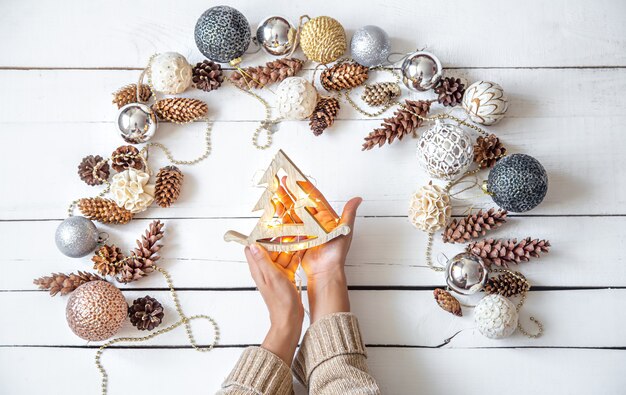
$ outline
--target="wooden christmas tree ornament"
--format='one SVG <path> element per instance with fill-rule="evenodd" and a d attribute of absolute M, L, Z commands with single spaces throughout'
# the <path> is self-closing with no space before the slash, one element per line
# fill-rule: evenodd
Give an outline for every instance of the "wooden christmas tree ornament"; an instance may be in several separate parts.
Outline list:
<path fill-rule="evenodd" d="M 234 241 L 246 246 L 257 243 L 265 247 L 268 251 L 291 252 L 311 248 L 325 243 L 339 236 L 349 234 L 351 230 L 347 224 L 339 224 L 332 229 L 325 229 L 318 221 L 311 210 L 325 203 L 313 201 L 302 186 L 309 182 L 307 178 L 287 156 L 283 151 L 279 150 L 261 179 L 258 185 L 267 187 L 252 211 L 263 210 L 263 213 L 249 236 L 230 230 L 224 236 L 225 241 Z M 275 217 L 276 211 L 274 202 L 281 201 L 278 192 L 281 185 L 278 175 L 282 170 L 286 175 L 285 186 L 294 202 L 293 210 L 302 223 L 284 223 Z"/>

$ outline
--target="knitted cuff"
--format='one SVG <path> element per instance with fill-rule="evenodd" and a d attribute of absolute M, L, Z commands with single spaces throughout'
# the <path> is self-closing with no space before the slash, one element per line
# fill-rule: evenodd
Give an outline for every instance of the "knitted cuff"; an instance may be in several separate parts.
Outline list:
<path fill-rule="evenodd" d="M 292 388 L 293 382 L 291 372 L 287 364 L 274 354 L 269 351 L 259 347 L 248 347 L 243 352 L 239 360 L 232 371 L 222 385 L 222 389 L 235 388 L 239 388 L 248 390 L 256 394 L 288 394 L 292 392 Z"/>
<path fill-rule="evenodd" d="M 316 367 L 328 360 L 339 355 L 358 354 L 366 357 L 366 350 L 362 340 L 356 316 L 350 313 L 335 313 L 324 317 L 309 327 L 303 338 L 302 342 L 293 364 L 292 369 L 298 380 L 307 386 L 310 377 Z"/>

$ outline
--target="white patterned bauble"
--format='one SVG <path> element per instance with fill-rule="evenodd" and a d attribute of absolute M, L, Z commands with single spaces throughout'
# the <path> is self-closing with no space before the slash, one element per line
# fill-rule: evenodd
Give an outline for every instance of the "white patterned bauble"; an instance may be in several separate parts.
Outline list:
<path fill-rule="evenodd" d="M 426 232 L 434 232 L 444 227 L 451 217 L 451 207 L 449 194 L 442 188 L 431 183 L 422 187 L 414 193 L 409 202 L 408 218 L 415 227 Z"/>
<path fill-rule="evenodd" d="M 150 69 L 149 69 L 151 81 L 153 86 L 156 91 L 166 94 L 176 94 L 181 93 L 191 86 L 192 80 L 192 67 L 183 55 L 175 52 L 167 52 L 155 56 L 150 64 Z"/>
<path fill-rule="evenodd" d="M 301 120 L 309 117 L 312 113 L 317 102 L 317 91 L 311 83 L 302 77 L 289 77 L 282 81 L 276 90 L 278 110 L 282 118 L 289 120 Z"/>
<path fill-rule="evenodd" d="M 518 325 L 518 313 L 516 307 L 510 300 L 499 294 L 492 294 L 484 297 L 476 306 L 474 312 L 474 320 L 481 334 L 490 339 L 500 339 L 510 336 L 516 329 Z"/>
<path fill-rule="evenodd" d="M 432 177 L 445 180 L 450 180 L 464 171 L 469 167 L 473 159 L 473 145 L 470 136 L 461 128 L 455 125 L 438 121 L 434 126 L 422 134 L 418 141 L 417 148 L 417 156 L 421 165 Z"/>
<path fill-rule="evenodd" d="M 495 124 L 501 120 L 508 108 L 508 100 L 501 86 L 496 83 L 487 81 L 478 81 L 469 86 L 465 91 L 462 102 L 463 107 L 473 122 L 487 126 Z"/>

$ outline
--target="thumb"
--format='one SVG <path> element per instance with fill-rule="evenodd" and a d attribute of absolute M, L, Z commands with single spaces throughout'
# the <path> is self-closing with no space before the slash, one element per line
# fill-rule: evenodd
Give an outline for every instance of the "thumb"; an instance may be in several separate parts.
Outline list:
<path fill-rule="evenodd" d="M 270 257 L 266 249 L 259 244 L 255 243 L 249 246 L 250 253 L 257 266 L 263 274 L 267 276 L 267 275 L 271 274 L 273 267 L 273 262 Z"/>
<path fill-rule="evenodd" d="M 355 197 L 348 201 L 344 207 L 341 218 L 340 223 L 349 225 L 352 228 L 354 225 L 358 207 L 359 207 L 363 199 L 359 197 Z"/>

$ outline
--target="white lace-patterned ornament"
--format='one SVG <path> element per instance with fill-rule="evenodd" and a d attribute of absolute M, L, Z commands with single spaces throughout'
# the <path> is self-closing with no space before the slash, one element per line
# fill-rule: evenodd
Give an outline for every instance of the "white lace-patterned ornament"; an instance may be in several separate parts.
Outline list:
<path fill-rule="evenodd" d="M 192 80 L 192 68 L 184 56 L 175 52 L 167 52 L 155 56 L 150 65 L 150 74 L 152 85 L 156 91 L 166 94 L 176 94 L 181 93 L 191 86 Z"/>
<path fill-rule="evenodd" d="M 417 145 L 417 156 L 421 165 L 432 177 L 445 180 L 449 180 L 463 172 L 469 167 L 473 159 L 473 146 L 471 138 L 463 129 L 456 125 L 437 121 L 434 126 L 422 134 Z"/>
<path fill-rule="evenodd" d="M 282 81 L 276 90 L 277 98 L 277 104 L 279 112 L 282 118 L 289 120 L 301 120 L 311 116 L 317 102 L 317 92 L 313 85 L 305 79 L 301 77 L 289 77 Z"/>
<path fill-rule="evenodd" d="M 474 319 L 481 334 L 488 338 L 495 339 L 500 339 L 510 336 L 516 329 L 518 325 L 518 313 L 514 304 L 508 299 L 498 294 L 492 294 L 484 297 L 475 308 L 474 315 Z"/>
<path fill-rule="evenodd" d="M 466 90 L 463 97 L 462 105 L 472 121 L 479 124 L 487 126 L 495 124 L 501 120 L 508 108 L 508 101 L 501 86 L 496 83 L 487 81 L 478 81 L 469 86 Z"/>
<path fill-rule="evenodd" d="M 419 229 L 428 232 L 434 232 L 444 227 L 451 217 L 451 212 L 450 197 L 440 186 L 430 184 L 422 187 L 413 194 L 409 203 L 409 211 L 408 215 L 409 219 L 414 226 Z"/>

